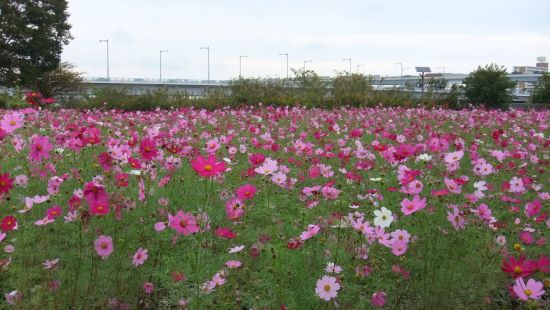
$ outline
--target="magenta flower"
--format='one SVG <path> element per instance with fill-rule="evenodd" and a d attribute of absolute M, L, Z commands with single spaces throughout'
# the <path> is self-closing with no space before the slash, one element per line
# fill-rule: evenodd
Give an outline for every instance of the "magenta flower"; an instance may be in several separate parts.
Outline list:
<path fill-rule="evenodd" d="M 319 232 L 320 228 L 318 225 L 310 224 L 309 226 L 308 224 L 308 229 L 301 234 L 300 237 L 301 240 L 304 241 L 311 238 L 317 234 Z"/>
<path fill-rule="evenodd" d="M 222 174 L 226 169 L 225 162 L 217 162 L 215 155 L 210 155 L 207 160 L 203 156 L 198 156 L 191 161 L 191 166 L 200 176 L 205 177 L 214 177 Z"/>
<path fill-rule="evenodd" d="M 94 245 L 96 253 L 103 259 L 105 260 L 113 251 L 113 247 L 112 238 L 109 236 L 101 235 L 95 240 Z"/>
<path fill-rule="evenodd" d="M 32 139 L 31 145 L 31 149 L 29 153 L 29 159 L 36 161 L 41 161 L 44 159 L 50 159 L 50 152 L 53 148 L 49 141 L 48 137 L 33 135 L 31 139 Z"/>
<path fill-rule="evenodd" d="M 250 199 L 252 199 L 255 195 L 257 191 L 256 187 L 254 185 L 250 184 L 245 184 L 240 187 L 236 190 L 236 194 L 239 199 L 243 201 Z"/>
<path fill-rule="evenodd" d="M 380 291 L 373 293 L 373 294 L 371 298 L 371 303 L 373 307 L 383 307 L 386 303 L 387 296 L 385 292 L 381 291 Z"/>
<path fill-rule="evenodd" d="M 158 154 L 158 150 L 157 150 L 155 141 L 149 138 L 145 138 L 141 141 L 139 150 L 141 157 L 145 160 L 149 161 L 156 157 Z"/>

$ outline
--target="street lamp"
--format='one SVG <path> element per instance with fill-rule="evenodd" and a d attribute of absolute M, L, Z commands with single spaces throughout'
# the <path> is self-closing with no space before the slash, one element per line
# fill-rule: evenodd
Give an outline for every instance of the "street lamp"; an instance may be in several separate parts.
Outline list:
<path fill-rule="evenodd" d="M 397 62 L 393 64 L 396 65 L 400 65 L 400 84 L 402 87 L 403 83 L 403 63 L 401 62 Z"/>
<path fill-rule="evenodd" d="M 344 58 L 343 61 L 349 61 L 349 70 L 348 75 L 351 75 L 352 61 L 352 59 L 350 58 Z"/>
<path fill-rule="evenodd" d="M 313 61 L 311 60 L 304 60 L 303 68 L 304 74 L 306 71 L 306 63 L 310 63 Z"/>
<path fill-rule="evenodd" d="M 206 47 L 202 47 L 200 48 L 201 50 L 206 49 L 207 51 L 208 70 L 208 75 L 207 73 L 208 79 L 208 84 L 210 84 L 210 54 L 209 50 L 210 52 L 210 47 L 208 46 Z"/>
<path fill-rule="evenodd" d="M 239 56 L 239 79 L 241 79 L 242 75 L 241 77 L 242 69 L 242 60 L 243 58 L 247 58 L 249 56 Z"/>
<path fill-rule="evenodd" d="M 288 59 L 288 53 L 280 53 L 279 56 L 286 56 L 286 78 L 288 81 L 289 76 L 289 72 Z"/>
<path fill-rule="evenodd" d="M 169 51 L 167 50 L 160 50 L 159 65 L 159 81 L 162 82 L 162 53 L 165 53 Z"/>
<path fill-rule="evenodd" d="M 103 40 L 99 40 L 99 42 L 105 42 L 106 44 L 107 60 L 107 81 L 111 80 L 110 79 L 109 66 L 109 40 L 107 39 Z"/>
<path fill-rule="evenodd" d="M 365 67 L 365 64 L 358 64 L 357 67 L 357 74 L 359 74 L 359 68 L 361 67 Z"/>

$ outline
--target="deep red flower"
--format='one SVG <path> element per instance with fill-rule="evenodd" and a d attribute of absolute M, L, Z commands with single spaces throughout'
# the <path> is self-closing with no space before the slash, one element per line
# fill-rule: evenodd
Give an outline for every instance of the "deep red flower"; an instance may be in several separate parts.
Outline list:
<path fill-rule="evenodd" d="M 13 187 L 13 183 L 14 179 L 10 178 L 10 175 L 7 173 L 3 174 L 0 174 L 0 194 L 8 193 Z"/>
<path fill-rule="evenodd" d="M 11 216 L 7 216 L 3 218 L 0 224 L 0 229 L 4 232 L 8 232 L 16 228 L 17 226 L 17 221 L 15 217 Z"/>
<path fill-rule="evenodd" d="M 501 270 L 514 278 L 520 277 L 525 278 L 535 272 L 537 268 L 537 262 L 530 260 L 526 260 L 524 256 L 517 259 L 513 256 L 509 255 L 507 258 L 502 260 Z"/>
<path fill-rule="evenodd" d="M 224 239 L 232 239 L 236 238 L 237 235 L 228 228 L 220 227 L 215 230 L 215 234 L 220 237 Z"/>

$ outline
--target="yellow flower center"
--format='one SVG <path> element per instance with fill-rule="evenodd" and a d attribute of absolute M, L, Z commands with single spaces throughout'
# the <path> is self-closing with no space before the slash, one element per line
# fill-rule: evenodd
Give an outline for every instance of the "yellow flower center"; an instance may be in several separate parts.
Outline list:
<path fill-rule="evenodd" d="M 518 266 L 517 265 L 514 269 L 514 273 L 519 274 L 523 273 L 522 272 L 522 268 Z"/>
<path fill-rule="evenodd" d="M 1 180 L 0 182 L 0 186 L 6 186 L 7 184 L 5 180 Z"/>
<path fill-rule="evenodd" d="M 11 120 L 9 124 L 12 126 L 15 126 L 16 125 L 16 121 L 12 120 L 12 122 Z"/>
<path fill-rule="evenodd" d="M 525 295 L 527 296 L 531 296 L 532 294 L 532 290 L 528 289 L 524 290 Z"/>
<path fill-rule="evenodd" d="M 212 171 L 213 167 L 210 165 L 208 164 L 204 166 L 204 169 L 207 171 Z"/>
<path fill-rule="evenodd" d="M 324 286 L 324 290 L 328 292 L 329 290 L 330 292 L 331 286 L 328 284 L 327 284 Z"/>

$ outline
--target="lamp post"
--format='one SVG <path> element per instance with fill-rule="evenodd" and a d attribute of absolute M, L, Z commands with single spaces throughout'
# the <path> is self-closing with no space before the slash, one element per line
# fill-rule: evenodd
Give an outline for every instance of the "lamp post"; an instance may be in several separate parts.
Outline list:
<path fill-rule="evenodd" d="M 351 69 L 352 71 L 351 67 L 352 69 L 352 59 L 350 58 L 344 58 L 343 61 L 349 61 L 349 70 L 348 75 L 351 75 L 352 74 Z"/>
<path fill-rule="evenodd" d="M 286 56 L 286 78 L 288 81 L 289 76 L 289 72 L 288 59 L 288 53 L 280 53 L 279 56 Z"/>
<path fill-rule="evenodd" d="M 206 47 L 202 47 L 200 48 L 201 50 L 206 49 L 207 51 L 207 60 L 208 66 L 207 70 L 208 84 L 210 84 L 210 47 L 208 46 Z"/>
<path fill-rule="evenodd" d="M 109 66 L 109 40 L 107 39 L 103 39 L 105 40 L 99 40 L 99 42 L 105 42 L 106 44 L 107 66 L 107 81 L 111 80 L 110 79 Z"/>
<path fill-rule="evenodd" d="M 403 63 L 401 62 L 396 62 L 398 63 L 394 63 L 394 65 L 400 65 L 400 84 L 402 87 L 403 83 Z"/>
<path fill-rule="evenodd" d="M 306 63 L 310 63 L 313 61 L 311 60 L 304 60 L 303 68 L 304 74 L 306 71 Z"/>
<path fill-rule="evenodd" d="M 249 56 L 239 56 L 239 79 L 243 78 L 242 77 L 242 60 L 243 58 L 247 58 Z"/>
<path fill-rule="evenodd" d="M 162 82 L 162 54 L 168 52 L 168 50 L 160 50 L 159 65 L 159 81 Z"/>
<path fill-rule="evenodd" d="M 364 67 L 366 65 L 364 64 L 358 64 L 357 67 L 357 74 L 359 74 L 359 69 L 360 67 Z"/>

